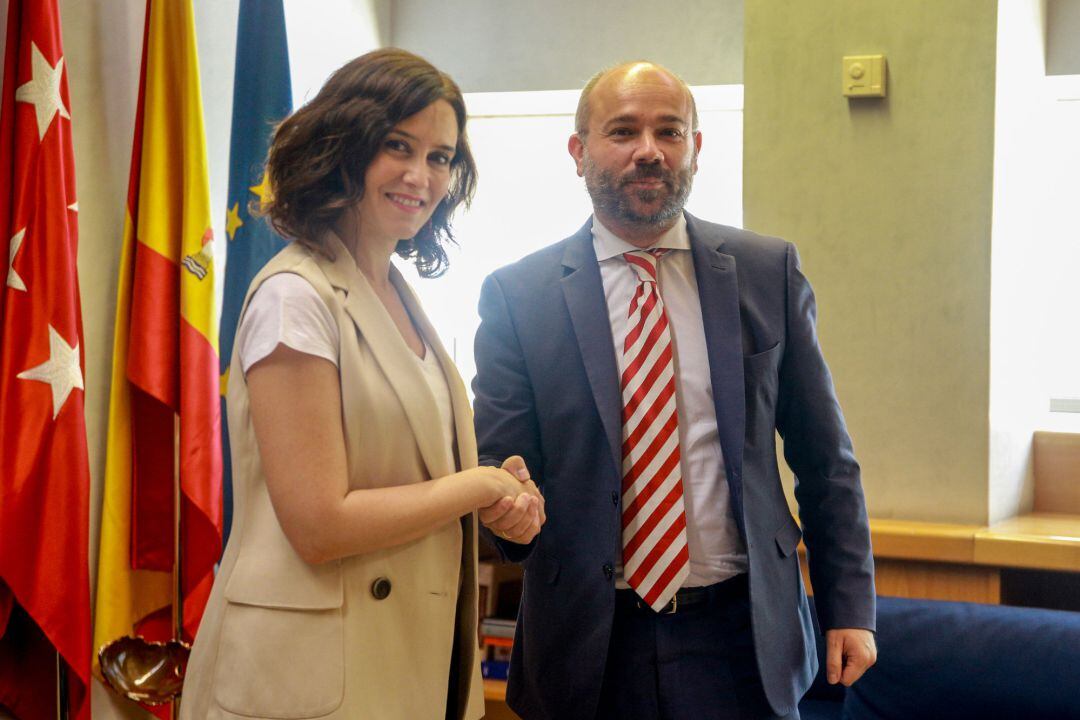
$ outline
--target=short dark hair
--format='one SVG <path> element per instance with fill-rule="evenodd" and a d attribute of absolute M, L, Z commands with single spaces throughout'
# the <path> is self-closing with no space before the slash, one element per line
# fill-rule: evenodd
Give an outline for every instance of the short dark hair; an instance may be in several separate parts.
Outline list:
<path fill-rule="evenodd" d="M 633 65 L 642 64 L 648 64 L 666 73 L 676 80 L 684 89 L 690 99 L 692 114 L 692 131 L 696 132 L 699 127 L 699 121 L 695 98 L 688 85 L 678 75 L 664 67 L 650 61 L 641 60 L 637 61 L 630 61 L 607 67 L 594 74 L 587 82 L 580 94 L 575 115 L 575 133 L 583 138 L 587 134 L 590 115 L 590 97 L 593 90 L 598 83 L 609 74 Z"/>
<path fill-rule="evenodd" d="M 477 172 L 465 132 L 466 113 L 462 92 L 449 76 L 415 54 L 396 48 L 385 48 L 361 55 L 335 71 L 312 99 L 278 125 L 274 133 L 266 165 L 271 191 L 260 210 L 280 235 L 330 257 L 331 251 L 321 239 L 346 209 L 362 199 L 365 173 L 392 127 L 441 99 L 453 108 L 459 130 L 447 196 L 436 207 L 430 221 L 412 238 L 400 240 L 395 252 L 413 260 L 421 277 L 434 277 L 445 271 L 448 263 L 445 244 L 454 242 L 449 220 L 459 204 L 469 204 L 475 191 Z"/>

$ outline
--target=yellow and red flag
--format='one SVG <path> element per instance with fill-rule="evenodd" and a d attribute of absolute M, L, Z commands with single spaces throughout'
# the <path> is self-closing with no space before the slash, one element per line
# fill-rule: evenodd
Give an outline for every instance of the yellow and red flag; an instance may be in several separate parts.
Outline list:
<path fill-rule="evenodd" d="M 180 550 L 184 640 L 193 640 L 213 581 L 213 570 L 221 552 L 221 447 L 214 275 L 206 151 L 193 14 L 190 0 L 148 0 L 141 74 L 118 289 L 94 634 L 95 649 L 124 635 L 137 634 L 150 640 L 170 637 L 174 549 L 174 475 L 178 473 L 180 489 Z"/>
<path fill-rule="evenodd" d="M 0 131 L 0 255 L 3 259 L 0 290 L 0 704 L 26 720 L 57 717 L 58 666 L 62 668 L 68 690 L 63 700 L 69 717 L 86 720 L 90 717 L 90 612 L 88 559 L 89 475 L 84 409 L 84 355 L 77 267 L 77 203 L 67 74 L 57 0 L 9 0 Z"/>

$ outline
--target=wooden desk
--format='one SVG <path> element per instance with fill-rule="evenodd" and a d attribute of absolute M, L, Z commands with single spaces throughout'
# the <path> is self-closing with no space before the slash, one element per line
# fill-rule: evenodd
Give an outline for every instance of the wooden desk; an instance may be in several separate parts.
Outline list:
<path fill-rule="evenodd" d="M 982 526 L 885 519 L 870 519 L 871 538 L 875 560 L 875 577 L 878 594 L 936 599 L 962 600 L 987 603 L 998 603 L 1000 598 L 1000 574 L 994 569 L 974 566 L 975 536 Z M 803 547 L 799 547 L 807 591 L 812 593 Z"/>
<path fill-rule="evenodd" d="M 1080 573 L 1080 515 L 1036 513 L 1017 517 L 991 526 L 966 525 L 871 518 L 871 535 L 875 559 L 877 591 L 883 595 L 978 602 L 996 604 L 1002 602 L 1002 570 L 1008 568 Z M 810 586 L 803 553 L 804 581 Z"/>
<path fill-rule="evenodd" d="M 484 679 L 485 720 L 521 720 L 505 703 L 506 687 L 506 682 L 502 680 Z"/>
<path fill-rule="evenodd" d="M 877 592 L 882 595 L 968 601 L 997 604 L 1000 600 L 1000 573 L 994 568 L 975 566 L 975 537 L 981 526 L 882 519 L 871 520 L 871 536 L 875 559 Z"/>
<path fill-rule="evenodd" d="M 896 558 L 910 560 L 929 560 L 939 562 L 970 563 L 974 558 L 975 535 L 982 527 L 975 525 L 947 524 L 886 519 L 871 519 L 871 537 L 875 558 Z"/>
<path fill-rule="evenodd" d="M 506 680 L 483 679 L 484 691 L 485 700 L 505 701 L 506 689 Z"/>
<path fill-rule="evenodd" d="M 1080 515 L 1045 513 L 1033 513 L 1009 519 L 986 528 L 976 533 L 974 561 L 978 564 L 1017 568 L 1080 572 Z"/>

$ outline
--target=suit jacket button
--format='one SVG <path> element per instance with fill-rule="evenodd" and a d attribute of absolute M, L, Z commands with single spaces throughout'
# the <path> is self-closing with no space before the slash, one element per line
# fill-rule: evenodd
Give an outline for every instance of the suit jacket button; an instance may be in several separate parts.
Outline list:
<path fill-rule="evenodd" d="M 610 564 L 606 564 L 602 568 L 605 576 L 609 581 L 612 580 L 614 573 L 614 567 Z"/>
<path fill-rule="evenodd" d="M 388 597 L 391 591 L 392 587 L 391 581 L 387 578 L 383 577 L 379 577 L 371 584 L 371 593 L 376 600 L 382 600 Z"/>
<path fill-rule="evenodd" d="M 616 491 L 612 491 L 611 496 L 612 501 L 616 508 L 619 504 L 619 495 Z"/>

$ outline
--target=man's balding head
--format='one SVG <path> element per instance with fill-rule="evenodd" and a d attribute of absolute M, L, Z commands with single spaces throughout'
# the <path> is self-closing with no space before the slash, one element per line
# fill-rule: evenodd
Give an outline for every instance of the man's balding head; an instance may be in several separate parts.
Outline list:
<path fill-rule="evenodd" d="M 698 115 L 694 98 L 688 86 L 679 76 L 662 66 L 645 60 L 640 60 L 621 63 L 601 70 L 592 76 L 581 91 L 575 115 L 575 132 L 583 136 L 588 132 L 592 96 L 597 87 L 609 83 L 618 83 L 645 75 L 665 76 L 682 88 L 690 102 L 692 118 L 692 131 L 697 132 L 699 125 Z"/>

